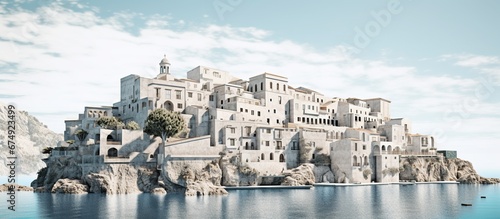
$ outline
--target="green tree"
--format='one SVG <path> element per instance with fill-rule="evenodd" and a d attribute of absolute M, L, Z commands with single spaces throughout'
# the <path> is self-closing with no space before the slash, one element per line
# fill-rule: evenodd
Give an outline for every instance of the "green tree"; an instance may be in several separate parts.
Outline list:
<path fill-rule="evenodd" d="M 158 136 L 162 137 L 162 146 L 160 149 L 160 154 L 164 154 L 164 149 L 166 140 L 170 137 L 175 135 L 184 129 L 185 124 L 184 120 L 180 114 L 181 113 L 169 111 L 163 108 L 159 108 L 151 112 L 148 116 L 145 122 L 144 132 L 151 135 Z"/>
<path fill-rule="evenodd" d="M 85 140 L 86 136 L 87 138 L 88 132 L 82 129 L 80 129 L 76 131 L 75 134 L 78 138 L 80 141 L 80 142 L 84 140 Z"/>
<path fill-rule="evenodd" d="M 114 129 L 125 126 L 124 125 L 123 122 L 122 122 L 115 117 L 104 116 L 99 118 L 95 121 L 97 125 L 105 129 Z"/>
<path fill-rule="evenodd" d="M 137 130 L 141 128 L 140 127 L 138 123 L 134 121 L 132 121 L 128 122 L 125 126 L 125 129 L 133 130 Z"/>
<path fill-rule="evenodd" d="M 43 147 L 42 153 L 45 154 L 51 154 L 51 153 L 53 149 L 52 147 L 45 147 L 44 149 Z"/>

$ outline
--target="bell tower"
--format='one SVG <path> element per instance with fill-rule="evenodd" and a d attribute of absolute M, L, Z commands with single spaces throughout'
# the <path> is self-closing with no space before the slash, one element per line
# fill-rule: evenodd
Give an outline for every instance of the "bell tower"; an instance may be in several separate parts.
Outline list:
<path fill-rule="evenodd" d="M 166 55 L 164 55 L 164 57 L 159 64 L 160 66 L 160 74 L 170 74 L 169 70 L 170 64 L 167 58 L 166 59 Z"/>

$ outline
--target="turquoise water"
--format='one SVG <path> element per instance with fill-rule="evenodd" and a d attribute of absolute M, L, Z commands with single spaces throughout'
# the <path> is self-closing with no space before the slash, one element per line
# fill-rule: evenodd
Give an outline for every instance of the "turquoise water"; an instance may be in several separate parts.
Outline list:
<path fill-rule="evenodd" d="M 351 187 L 319 187 L 309 190 L 247 190 L 231 191 L 225 196 L 185 197 L 179 194 L 158 195 L 146 194 L 112 195 L 93 194 L 79 195 L 51 194 L 43 194 L 27 192 L 18 192 L 16 199 L 16 212 L 7 211 L 7 201 L 0 201 L 0 218 L 275 218 L 428 218 L 500 218 L 500 185 L 419 184 L 406 186 L 396 185 L 363 186 Z M 7 193 L 0 193 L 1 200 L 7 199 Z M 460 203 L 472 203 L 472 207 L 463 207 Z M 480 196 L 487 196 L 481 200 Z"/>

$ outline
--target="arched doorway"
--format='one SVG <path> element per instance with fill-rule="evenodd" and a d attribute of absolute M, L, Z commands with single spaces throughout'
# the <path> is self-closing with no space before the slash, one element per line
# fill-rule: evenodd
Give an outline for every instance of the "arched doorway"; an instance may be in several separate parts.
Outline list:
<path fill-rule="evenodd" d="M 118 152 L 116 148 L 110 148 L 108 151 L 107 155 L 109 156 L 107 157 L 117 157 Z"/>
<path fill-rule="evenodd" d="M 170 101 L 165 101 L 164 103 L 164 107 L 166 110 L 173 111 L 173 103 Z"/>
<path fill-rule="evenodd" d="M 280 162 L 285 162 L 285 159 L 284 154 L 280 154 L 279 161 Z"/>

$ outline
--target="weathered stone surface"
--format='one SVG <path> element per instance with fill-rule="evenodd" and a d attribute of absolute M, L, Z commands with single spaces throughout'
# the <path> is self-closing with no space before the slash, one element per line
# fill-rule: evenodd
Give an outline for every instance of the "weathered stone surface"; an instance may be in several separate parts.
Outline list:
<path fill-rule="evenodd" d="M 88 193 L 89 189 L 88 185 L 82 183 L 80 180 L 76 179 L 59 179 L 54 185 L 52 188 L 51 192 L 54 193 L 78 194 L 83 194 Z"/>
<path fill-rule="evenodd" d="M 81 174 L 82 172 L 81 167 L 78 166 L 78 157 L 51 157 L 47 162 L 47 168 L 44 168 L 39 171 L 37 179 L 30 185 L 35 188 L 40 187 L 45 187 L 45 191 L 51 191 L 54 184 L 60 179 L 81 179 Z"/>
<path fill-rule="evenodd" d="M 0 185 L 0 192 L 6 192 L 10 189 L 8 188 L 13 186 L 15 191 L 33 191 L 33 188 L 26 186 L 24 186 L 16 184 L 6 184 L 8 183 Z"/>
<path fill-rule="evenodd" d="M 313 170 L 314 168 L 314 164 L 303 164 L 298 167 L 290 170 L 284 171 L 284 174 L 285 178 L 282 184 L 280 185 L 292 186 L 309 185 L 313 185 L 315 182 L 315 178 Z"/>
<path fill-rule="evenodd" d="M 110 164 L 104 166 L 99 172 L 90 172 L 83 177 L 83 181 L 90 186 L 89 191 L 95 193 L 118 194 L 124 194 L 144 192 L 149 192 L 158 187 L 157 178 L 158 180 L 158 173 L 153 168 L 149 168 L 142 166 L 137 167 L 132 165 L 124 164 Z"/>
<path fill-rule="evenodd" d="M 236 161 L 236 157 L 227 158 L 229 157 L 223 157 L 220 161 L 220 166 L 222 170 L 222 185 L 227 186 L 254 186 L 258 185 L 259 176 L 259 172 L 253 168 L 245 166 L 238 166 Z"/>
<path fill-rule="evenodd" d="M 335 179 L 334 176 L 334 175 L 329 166 L 314 166 L 313 170 L 315 178 L 315 181 L 316 183 L 327 182 L 333 183 Z"/>
<path fill-rule="evenodd" d="M 411 157 L 400 159 L 400 180 L 414 180 L 418 182 L 441 181 L 457 181 L 461 183 L 471 184 L 486 183 L 484 184 L 498 183 L 500 179 L 492 179 L 484 178 L 478 175 L 470 162 L 458 158 L 452 159 L 423 158 Z"/>
<path fill-rule="evenodd" d="M 167 194 L 167 193 L 165 189 L 160 187 L 156 187 L 158 188 L 154 188 L 153 191 L 152 189 L 150 193 L 155 194 Z"/>
<path fill-rule="evenodd" d="M 178 161 L 169 161 L 169 162 L 166 168 L 166 172 L 164 181 L 168 181 L 184 188 L 184 193 L 189 196 L 194 195 L 214 195 L 227 194 L 227 192 L 221 185 L 222 175 L 222 171 L 219 166 L 218 160 L 206 163 L 204 167 L 202 162 L 193 163 L 188 161 L 180 160 Z"/>

